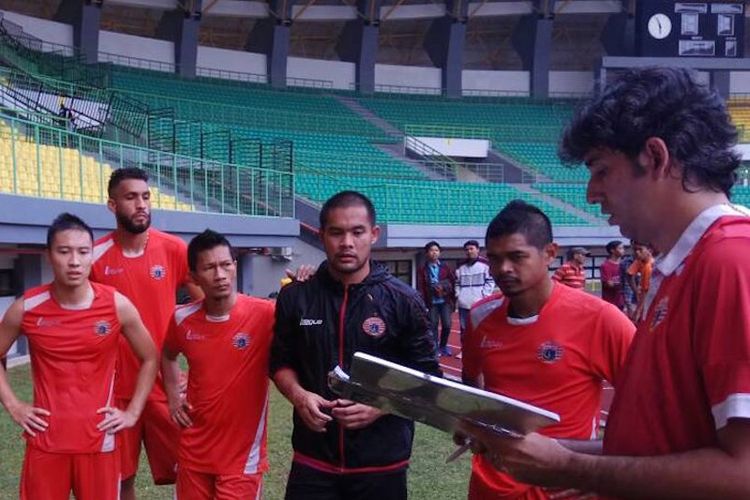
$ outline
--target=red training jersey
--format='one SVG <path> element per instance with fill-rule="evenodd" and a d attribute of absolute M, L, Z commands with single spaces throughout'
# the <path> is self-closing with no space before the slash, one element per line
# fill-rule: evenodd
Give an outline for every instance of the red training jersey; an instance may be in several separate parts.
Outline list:
<path fill-rule="evenodd" d="M 483 375 L 484 389 L 530 403 L 559 414 L 561 422 L 541 429 L 539 433 L 556 438 L 588 439 L 597 438 L 602 381 L 616 381 L 636 329 L 631 321 L 614 306 L 584 292 L 555 283 L 551 295 L 537 316 L 521 319 L 508 316 L 509 299 L 495 295 L 482 300 L 473 307 L 464 341 L 463 360 L 464 379 L 475 379 Z M 498 497 L 535 499 L 548 497 L 542 489 L 518 482 L 498 471 L 481 455 L 474 455 L 472 472 L 487 488 L 496 492 Z"/>
<path fill-rule="evenodd" d="M 181 467 L 205 473 L 223 475 L 250 474 L 265 472 L 268 468 L 266 453 L 266 423 L 269 381 L 268 377 L 270 349 L 274 319 L 274 306 L 271 302 L 238 294 L 236 303 L 226 317 L 215 317 L 207 315 L 201 301 L 178 307 L 171 322 L 165 346 L 170 351 L 183 353 L 189 364 L 187 400 L 194 408 L 189 412 L 193 425 L 181 431 L 178 463 Z"/>
<path fill-rule="evenodd" d="M 91 272 L 92 280 L 112 286 L 132 301 L 138 311 L 158 350 L 160 352 L 170 319 L 176 304 L 176 291 L 188 278 L 187 247 L 184 241 L 179 238 L 151 228 L 148 231 L 148 240 L 145 248 L 141 255 L 134 257 L 125 256 L 111 233 L 96 242 L 94 248 L 94 262 Z M 116 383 L 115 392 L 117 398 L 128 400 L 134 394 L 140 363 L 124 339 L 120 344 L 118 364 L 118 378 Z M 159 376 L 148 399 L 167 400 Z"/>
<path fill-rule="evenodd" d="M 670 252 L 657 261 L 643 319 L 638 325 L 638 332 L 617 386 L 604 439 L 604 453 L 609 455 L 651 456 L 683 452 L 700 448 L 717 446 L 717 432 L 732 418 L 750 418 L 750 258 L 750 217 L 742 216 L 731 205 L 719 205 L 706 210 L 691 223 Z"/>
<path fill-rule="evenodd" d="M 24 310 L 21 328 L 29 343 L 33 381 L 33 406 L 48 410 L 51 414 L 47 419 L 49 427 L 34 437 L 25 434 L 28 444 L 42 451 L 54 453 L 85 453 L 110 452 L 115 449 L 115 435 L 102 433 L 96 427 L 105 417 L 96 411 L 113 403 L 113 392 L 120 328 L 115 301 L 115 289 L 91 282 L 94 294 L 93 302 L 88 309 L 66 309 L 59 305 L 52 296 L 49 284 L 28 290 L 23 297 Z"/>

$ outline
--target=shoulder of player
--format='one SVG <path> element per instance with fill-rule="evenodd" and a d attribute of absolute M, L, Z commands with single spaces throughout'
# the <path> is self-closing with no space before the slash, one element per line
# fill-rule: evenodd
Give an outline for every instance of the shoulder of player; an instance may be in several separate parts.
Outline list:
<path fill-rule="evenodd" d="M 375 289 L 379 287 L 390 292 L 395 296 L 400 297 L 409 302 L 414 301 L 421 300 L 421 297 L 417 291 L 413 288 L 394 276 L 389 274 L 383 281 L 369 285 Z"/>
<path fill-rule="evenodd" d="M 473 327 L 476 328 L 494 311 L 503 305 L 506 299 L 500 291 L 479 300 L 472 305 L 470 312 L 471 319 Z"/>
<path fill-rule="evenodd" d="M 581 320 L 592 319 L 599 315 L 605 315 L 622 314 L 616 307 L 600 298 L 580 289 L 576 289 L 562 285 L 557 291 L 559 295 L 557 303 L 558 307 L 564 309 L 568 317 L 573 314 L 580 314 Z"/>
<path fill-rule="evenodd" d="M 153 228 L 149 228 L 149 239 L 159 241 L 160 244 L 165 246 L 169 248 L 186 249 L 187 245 L 183 239 L 179 237 L 163 231 Z"/>
<path fill-rule="evenodd" d="M 195 301 L 185 304 L 177 305 L 174 310 L 173 317 L 175 324 L 179 325 L 189 317 L 197 312 L 201 310 L 203 303 L 203 299 Z"/>
<path fill-rule="evenodd" d="M 237 293 L 238 303 L 241 307 L 250 309 L 249 310 L 266 312 L 272 314 L 275 308 L 275 304 L 270 300 L 251 296 L 240 293 Z"/>
<path fill-rule="evenodd" d="M 94 243 L 93 252 L 94 263 L 108 251 L 115 246 L 114 233 L 113 231 L 98 239 Z"/>

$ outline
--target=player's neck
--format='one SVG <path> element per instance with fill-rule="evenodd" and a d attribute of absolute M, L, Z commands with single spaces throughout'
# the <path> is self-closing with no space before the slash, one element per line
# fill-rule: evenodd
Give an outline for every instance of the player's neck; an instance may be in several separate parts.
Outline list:
<path fill-rule="evenodd" d="M 115 238 L 123 253 L 127 255 L 139 255 L 143 253 L 148 242 L 150 229 L 140 233 L 136 234 L 128 231 L 121 227 L 118 227 L 115 232 Z"/>
<path fill-rule="evenodd" d="M 527 318 L 533 316 L 538 315 L 544 305 L 550 298 L 554 285 L 551 279 L 546 279 L 536 287 L 529 289 L 518 295 L 512 296 L 509 301 L 508 316 L 516 318 Z"/>
<path fill-rule="evenodd" d="M 207 315 L 219 317 L 227 315 L 235 305 L 237 298 L 237 292 L 233 290 L 232 294 L 226 297 L 216 298 L 212 298 L 208 296 L 204 299 L 204 308 Z"/>
<path fill-rule="evenodd" d="M 57 303 L 65 309 L 86 309 L 90 307 L 94 298 L 93 288 L 87 279 L 84 283 L 74 286 L 67 286 L 55 281 L 52 282 L 51 291 L 52 296 Z"/>
<path fill-rule="evenodd" d="M 620 263 L 621 258 L 617 256 L 610 256 L 608 259 L 609 261 L 613 263 L 618 264 Z"/>
<path fill-rule="evenodd" d="M 342 283 L 345 288 L 351 285 L 359 284 L 365 280 L 370 273 L 370 261 L 368 260 L 361 268 L 351 273 L 343 273 L 339 272 L 334 269 L 329 268 L 329 272 L 334 279 Z"/>

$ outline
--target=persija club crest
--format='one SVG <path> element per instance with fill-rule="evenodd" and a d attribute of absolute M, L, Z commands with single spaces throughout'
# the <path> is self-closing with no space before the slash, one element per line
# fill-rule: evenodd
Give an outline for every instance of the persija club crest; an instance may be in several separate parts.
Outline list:
<path fill-rule="evenodd" d="M 105 320 L 103 320 L 95 323 L 94 327 L 94 331 L 96 335 L 101 336 L 105 336 L 111 332 L 111 326 L 109 322 Z"/>
<path fill-rule="evenodd" d="M 156 280 L 160 280 L 166 277 L 166 270 L 163 266 L 159 265 L 156 265 L 152 266 L 149 273 L 152 278 Z"/>
<path fill-rule="evenodd" d="M 384 335 L 386 331 L 386 325 L 383 319 L 377 316 L 372 317 L 368 318 L 363 322 L 362 327 L 363 331 L 368 335 L 374 337 L 380 337 Z"/>
<path fill-rule="evenodd" d="M 563 355 L 564 351 L 563 347 L 556 343 L 551 341 L 547 341 L 540 345 L 537 351 L 537 355 L 538 359 L 547 364 L 555 363 L 561 359 Z"/>
<path fill-rule="evenodd" d="M 249 346 L 250 340 L 250 335 L 246 333 L 240 332 L 233 336 L 232 340 L 232 344 L 236 349 L 240 350 L 244 350 Z"/>

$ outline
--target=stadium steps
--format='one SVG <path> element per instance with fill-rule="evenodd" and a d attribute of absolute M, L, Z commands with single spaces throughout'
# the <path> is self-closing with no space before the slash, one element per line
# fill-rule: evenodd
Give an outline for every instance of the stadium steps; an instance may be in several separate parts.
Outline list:
<path fill-rule="evenodd" d="M 561 198 L 552 196 L 541 191 L 528 184 L 515 184 L 514 187 L 520 191 L 532 195 L 550 205 L 558 208 L 588 222 L 590 225 L 601 226 L 606 225 L 605 221 L 580 208 L 561 199 Z M 552 220 L 553 224 L 556 222 Z"/>
<path fill-rule="evenodd" d="M 523 183 L 525 179 L 532 178 L 543 181 L 549 178 L 537 170 L 528 166 L 501 152 L 491 147 L 488 152 L 487 162 L 494 163 L 505 166 L 505 182 L 512 183 Z"/>
<path fill-rule="evenodd" d="M 381 130 L 387 135 L 395 139 L 403 137 L 403 132 L 389 123 L 389 122 L 378 116 L 370 110 L 358 102 L 355 98 L 346 96 L 337 95 L 333 95 L 334 98 L 353 112 L 376 127 Z"/>
<path fill-rule="evenodd" d="M 433 170 L 427 167 L 421 162 L 419 160 L 413 159 L 403 154 L 403 143 L 396 143 L 392 144 L 374 144 L 373 146 L 389 155 L 399 161 L 410 165 L 424 174 L 428 178 L 434 180 L 445 180 L 445 178 Z"/>

